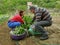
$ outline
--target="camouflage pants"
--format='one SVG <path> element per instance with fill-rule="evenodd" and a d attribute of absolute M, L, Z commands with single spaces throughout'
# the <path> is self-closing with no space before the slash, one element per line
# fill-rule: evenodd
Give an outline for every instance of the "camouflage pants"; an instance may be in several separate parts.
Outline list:
<path fill-rule="evenodd" d="M 39 21 L 41 22 L 36 22 L 34 23 L 32 28 L 36 29 L 34 30 L 41 33 L 42 34 L 46 33 L 46 29 L 45 31 L 44 27 L 51 26 L 52 25 L 52 21 Z"/>

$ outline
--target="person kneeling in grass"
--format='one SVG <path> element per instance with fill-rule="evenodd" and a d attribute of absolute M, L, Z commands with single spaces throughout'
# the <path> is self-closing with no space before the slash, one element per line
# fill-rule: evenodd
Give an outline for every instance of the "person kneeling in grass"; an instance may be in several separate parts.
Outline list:
<path fill-rule="evenodd" d="M 33 13 L 34 13 L 34 16 L 32 22 L 33 24 L 31 24 L 35 26 L 33 26 L 35 30 L 36 31 L 37 31 L 41 33 L 40 38 L 42 40 L 48 39 L 48 35 L 46 29 L 45 31 L 44 27 L 51 26 L 52 24 L 52 18 L 49 13 L 46 9 L 33 6 L 30 6 L 29 10 Z M 33 22 L 34 22 L 35 23 L 33 23 Z"/>
<path fill-rule="evenodd" d="M 8 22 L 8 27 L 12 29 L 13 31 L 15 27 L 16 29 L 16 26 L 21 26 L 19 25 L 24 24 L 23 16 L 24 14 L 23 15 L 24 11 L 20 10 L 19 13 L 12 17 Z"/>

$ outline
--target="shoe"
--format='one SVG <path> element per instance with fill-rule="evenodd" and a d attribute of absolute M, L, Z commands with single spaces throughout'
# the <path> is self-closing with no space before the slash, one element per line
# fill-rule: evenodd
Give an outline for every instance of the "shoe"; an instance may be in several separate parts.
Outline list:
<path fill-rule="evenodd" d="M 49 38 L 47 34 L 44 34 L 40 36 L 40 40 L 45 40 Z"/>

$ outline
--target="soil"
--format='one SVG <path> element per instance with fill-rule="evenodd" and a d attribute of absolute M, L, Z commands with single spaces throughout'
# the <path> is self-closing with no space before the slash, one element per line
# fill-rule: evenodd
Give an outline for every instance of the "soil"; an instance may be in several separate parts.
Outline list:
<path fill-rule="evenodd" d="M 40 39 L 33 36 L 31 37 L 25 38 L 24 40 L 20 40 L 18 43 L 20 44 L 18 45 L 60 45 L 60 27 L 59 29 L 60 25 L 60 17 L 58 16 L 52 16 L 53 18 L 53 22 L 52 26 L 44 28 L 48 31 L 49 35 L 48 33 L 49 37 L 49 39 L 45 40 L 40 40 Z M 7 23 L 8 22 L 4 22 L 1 26 L 0 24 L 0 45 L 16 45 L 15 41 L 10 38 L 10 34 L 9 33 L 11 29 L 8 28 Z"/>

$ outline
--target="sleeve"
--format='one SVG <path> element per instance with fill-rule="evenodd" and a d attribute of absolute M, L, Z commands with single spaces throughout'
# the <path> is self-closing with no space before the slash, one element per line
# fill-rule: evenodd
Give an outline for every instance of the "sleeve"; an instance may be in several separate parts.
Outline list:
<path fill-rule="evenodd" d="M 17 20 L 23 24 L 24 22 L 25 21 L 21 18 L 23 17 L 17 17 Z"/>
<path fill-rule="evenodd" d="M 36 17 L 35 15 L 32 20 L 32 24 L 33 23 Z"/>
<path fill-rule="evenodd" d="M 23 25 L 24 21 L 22 18 L 23 17 L 20 17 L 19 22 L 21 22 Z"/>
<path fill-rule="evenodd" d="M 43 14 L 39 13 L 36 13 L 36 19 L 34 20 L 39 21 L 41 21 L 41 15 Z"/>

